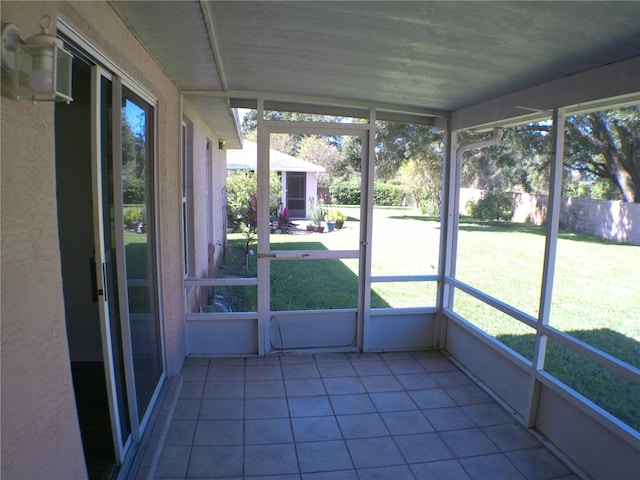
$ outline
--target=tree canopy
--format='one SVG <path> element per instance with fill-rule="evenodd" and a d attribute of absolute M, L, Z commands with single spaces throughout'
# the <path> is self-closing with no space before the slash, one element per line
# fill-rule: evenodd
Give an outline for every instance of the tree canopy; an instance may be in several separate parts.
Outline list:
<path fill-rule="evenodd" d="M 564 162 L 574 170 L 580 172 L 585 180 L 591 180 L 597 178 L 608 180 L 614 183 L 620 191 L 624 200 L 628 202 L 640 203 L 640 105 L 616 110 L 592 112 L 567 118 L 567 137 Z"/>
<path fill-rule="evenodd" d="M 565 194 L 607 199 L 622 199 L 628 202 L 640 202 L 640 105 L 621 109 L 586 113 L 567 117 L 565 128 Z M 505 129 L 502 140 L 495 146 L 467 153 L 463 160 L 461 185 L 486 190 L 494 189 L 547 194 L 551 154 L 551 126 L 548 121 Z M 424 208 L 427 204 L 434 208 L 439 208 L 443 150 L 442 136 L 427 126 L 392 122 L 376 122 L 375 169 L 376 182 L 394 183 L 404 185 L 409 199 Z M 360 138 L 351 136 L 337 137 L 277 134 L 271 136 L 271 147 L 322 166 L 328 171 L 321 181 L 321 186 L 328 186 L 335 181 L 360 180 L 362 142 Z M 283 112 L 266 112 L 267 119 L 299 121 L 320 120 L 336 121 L 335 117 Z M 253 109 L 243 119 L 243 129 L 246 138 L 255 138 L 257 123 L 257 112 Z M 460 141 L 464 143 L 478 138 L 477 134 L 460 132 Z"/>

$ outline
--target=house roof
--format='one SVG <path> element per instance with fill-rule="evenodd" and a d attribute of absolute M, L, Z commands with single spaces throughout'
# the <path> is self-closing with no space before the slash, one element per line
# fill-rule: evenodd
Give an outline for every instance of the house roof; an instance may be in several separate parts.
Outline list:
<path fill-rule="evenodd" d="M 326 172 L 324 168 L 316 164 L 296 158 L 292 156 L 270 148 L 269 153 L 270 170 L 274 171 L 289 172 L 315 172 L 319 173 Z M 227 150 L 227 169 L 247 169 L 255 171 L 257 167 L 257 144 L 246 140 L 243 140 L 243 149 Z"/>
<path fill-rule="evenodd" d="M 237 119 L 230 107 L 254 108 L 259 97 L 265 101 L 265 108 L 328 112 L 326 106 L 364 116 L 371 105 L 379 109 L 379 118 L 402 119 L 406 113 L 428 124 L 449 116 L 452 128 L 464 128 L 510 119 L 522 119 L 546 116 L 550 108 L 569 106 L 585 108 L 595 100 L 607 99 L 607 105 L 639 100 L 640 83 L 640 2 L 438 1 L 306 1 L 302 2 L 242 1 L 155 1 L 135 2 L 114 0 L 110 3 L 180 89 L 230 147 L 241 145 Z"/>

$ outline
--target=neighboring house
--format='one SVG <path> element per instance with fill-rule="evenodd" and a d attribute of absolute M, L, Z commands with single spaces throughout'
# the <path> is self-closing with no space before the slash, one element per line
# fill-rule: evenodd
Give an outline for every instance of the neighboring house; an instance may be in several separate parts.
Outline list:
<path fill-rule="evenodd" d="M 307 218 L 308 212 L 317 200 L 317 187 L 319 174 L 326 172 L 323 167 L 297 158 L 270 148 L 269 153 L 269 164 L 270 170 L 280 173 L 282 182 L 282 205 L 288 209 L 291 218 Z M 227 170 L 234 170 L 242 169 L 256 171 L 257 163 L 257 147 L 256 143 L 244 140 L 242 150 L 227 150 Z"/>
<path fill-rule="evenodd" d="M 457 314 L 452 298 L 462 290 L 509 315 L 515 310 L 456 278 L 456 145 L 459 131 L 548 119 L 551 111 L 558 120 L 567 112 L 638 101 L 640 58 L 636 2 L 582 2 L 578 8 L 565 2 L 318 2 L 193 2 L 63 1 L 1 1 L 3 33 L 1 120 L 1 368 L 2 480 L 105 478 L 116 463 L 124 476 L 143 439 L 149 437 L 152 413 L 169 384 L 178 385 L 186 356 L 197 356 L 188 343 L 201 340 L 216 355 L 232 341 L 243 344 L 247 356 L 269 355 L 277 324 L 296 324 L 289 317 L 273 322 L 268 300 L 271 261 L 288 261 L 285 253 L 269 255 L 268 235 L 259 235 L 258 277 L 237 279 L 261 296 L 257 312 L 232 312 L 229 318 L 193 318 L 194 285 L 209 275 L 224 251 L 226 155 L 242 144 L 236 108 L 306 112 L 359 118 L 352 124 L 291 123 L 289 133 L 304 134 L 310 129 L 322 129 L 321 135 L 358 135 L 362 141 L 363 216 L 357 250 L 317 251 L 321 260 L 347 258 L 359 261 L 357 309 L 295 313 L 321 331 L 344 326 L 351 351 L 381 351 L 429 348 L 444 350 L 529 424 L 593 478 L 632 478 L 637 471 L 638 435 L 543 371 L 546 337 L 584 352 L 568 335 L 552 331 L 545 320 L 526 319 L 542 356 L 528 363 Z M 444 201 L 438 275 L 402 276 L 399 281 L 429 281 L 437 285 L 437 305 L 370 312 L 370 298 L 375 131 L 377 119 L 445 127 L 444 184 L 449 195 Z M 11 96 L 12 44 L 39 34 L 43 15 L 51 19 L 50 29 L 73 55 L 71 105 Z M 27 89 L 51 77 L 51 54 L 28 63 L 33 81 L 16 83 Z M 604 366 L 637 386 L 637 373 L 607 357 Z M 205 385 L 207 359 L 196 359 L 190 373 Z M 189 457 L 189 448 L 176 447 L 180 462 Z M 133 186 L 136 193 L 125 203 L 123 192 Z M 590 359 L 602 363 L 600 354 L 589 351 Z M 290 264 L 310 258 L 304 251 Z M 387 274 L 374 280 L 398 282 Z M 548 251 L 556 251 L 551 233 Z M 89 464 L 92 455 L 105 464 Z M 182 405 L 201 402 L 187 397 Z M 563 126 L 555 121 L 556 138 Z"/>

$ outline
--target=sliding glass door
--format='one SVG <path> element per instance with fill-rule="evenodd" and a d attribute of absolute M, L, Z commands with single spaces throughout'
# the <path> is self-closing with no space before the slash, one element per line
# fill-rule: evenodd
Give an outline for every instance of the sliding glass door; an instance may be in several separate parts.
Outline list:
<path fill-rule="evenodd" d="M 130 444 L 139 440 L 164 377 L 164 368 L 156 259 L 154 165 L 154 110 L 152 102 L 123 85 L 121 80 L 98 67 L 94 67 L 92 86 L 93 95 L 92 114 L 95 123 L 93 139 L 93 186 L 95 246 L 98 294 L 101 298 L 100 309 L 102 342 L 113 437 L 117 463 L 122 463 Z"/>
<path fill-rule="evenodd" d="M 151 105 L 127 88 L 122 87 L 122 132 L 121 175 L 117 176 L 122 179 L 122 201 L 118 206 L 122 211 L 125 229 L 122 236 L 125 259 L 125 278 L 133 364 L 138 415 L 142 420 L 163 374 L 163 367 L 157 291 L 154 208 L 153 129 L 153 109 Z"/>

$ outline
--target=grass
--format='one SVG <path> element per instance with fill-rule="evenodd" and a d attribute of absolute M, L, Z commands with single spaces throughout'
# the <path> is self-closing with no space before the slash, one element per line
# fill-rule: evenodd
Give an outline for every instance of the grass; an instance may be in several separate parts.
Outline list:
<path fill-rule="evenodd" d="M 561 232 L 558 241 L 550 325 L 640 369 L 640 289 L 637 282 L 640 269 L 640 247 L 611 243 L 589 235 Z M 463 218 L 460 223 L 456 276 L 462 281 L 519 309 L 535 318 L 538 317 L 545 244 L 545 228 L 530 225 L 485 223 Z M 424 275 L 437 273 L 440 234 L 439 220 L 421 215 L 413 209 L 381 209 L 373 210 L 372 275 Z M 272 309 L 355 308 L 357 300 L 358 260 L 289 260 L 271 262 L 272 294 Z M 640 405 L 640 387 L 612 374 L 555 342 L 549 342 L 545 369 L 570 386 L 640 431 L 640 415 L 633 405 Z M 461 292 L 456 291 L 454 310 L 474 324 L 528 359 L 533 357 L 534 330 Z M 340 207 L 349 217 L 342 230 L 330 233 L 302 235 L 270 235 L 271 249 L 321 249 L 338 250 L 358 248 L 360 225 L 358 207 Z M 435 283 L 414 282 L 373 283 L 372 290 L 372 307 L 435 306 Z M 231 245 L 240 244 L 242 240 L 230 234 Z M 250 275 L 255 275 L 255 256 L 252 259 Z"/>

